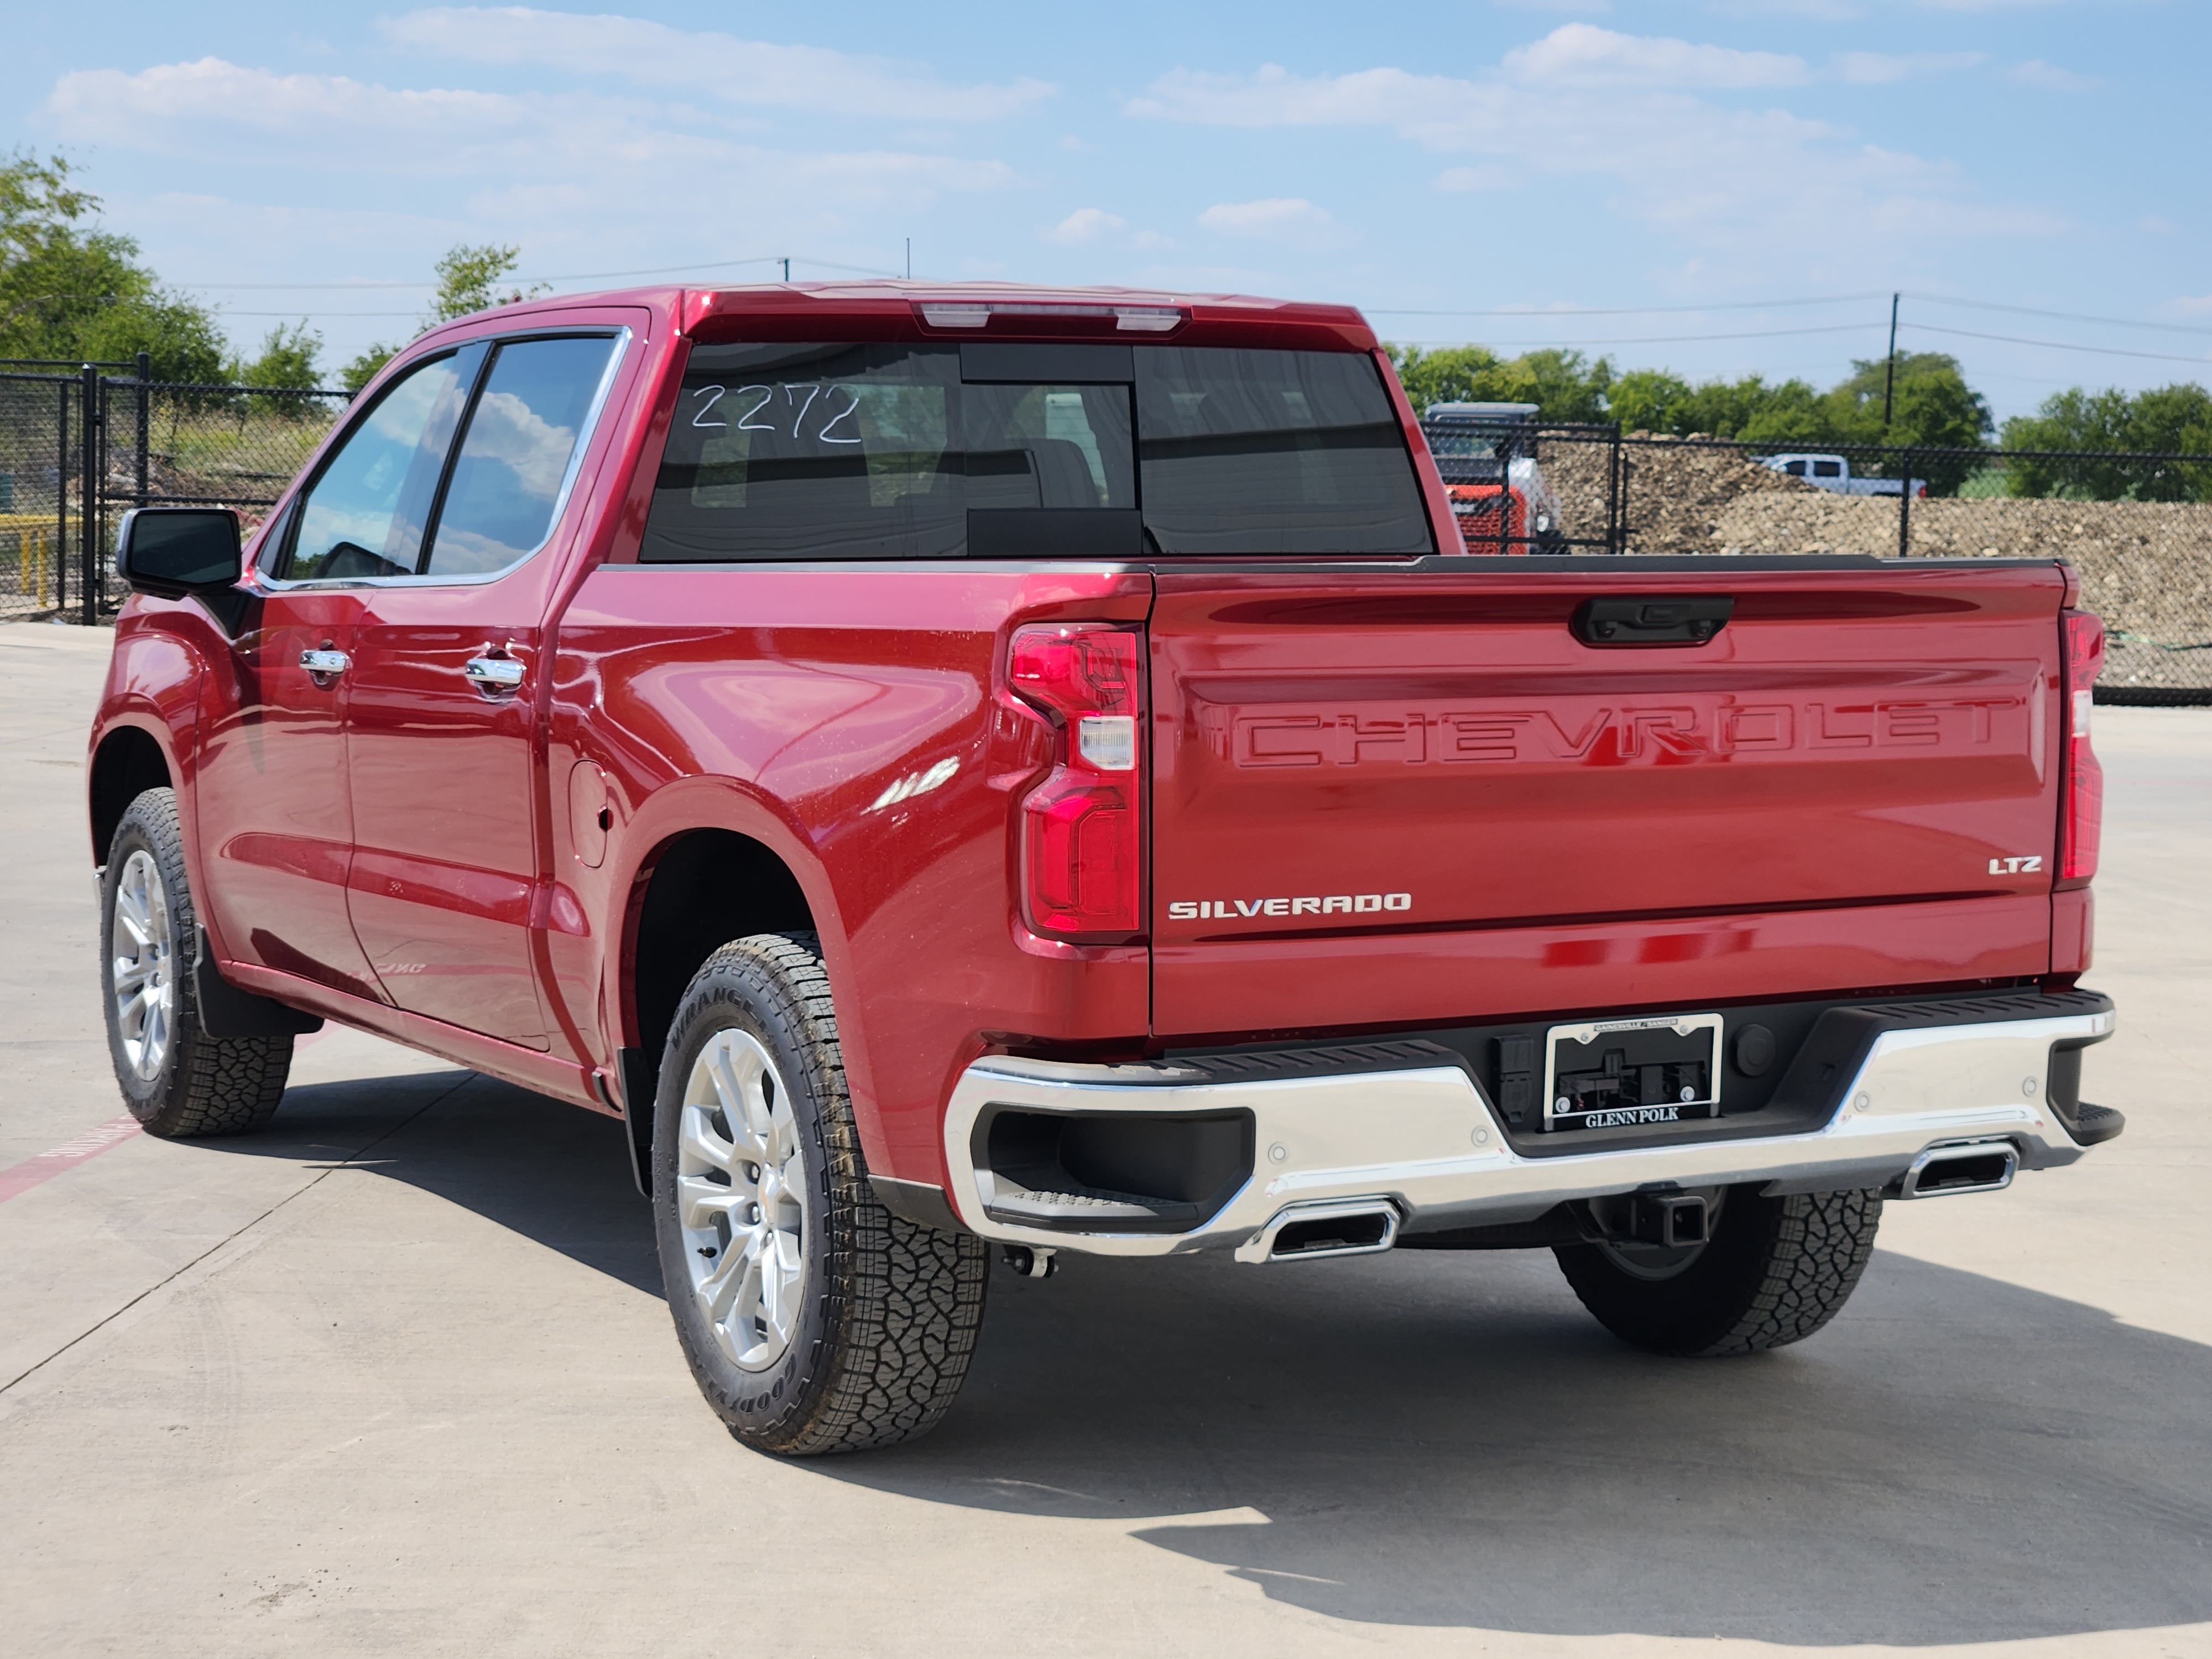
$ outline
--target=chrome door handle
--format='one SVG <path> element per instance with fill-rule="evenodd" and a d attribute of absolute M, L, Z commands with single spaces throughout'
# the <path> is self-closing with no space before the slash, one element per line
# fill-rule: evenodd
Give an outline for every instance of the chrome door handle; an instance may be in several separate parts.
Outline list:
<path fill-rule="evenodd" d="M 301 652 L 300 665 L 319 685 L 343 674 L 350 665 L 350 659 L 346 653 L 330 649 L 312 649 Z"/>
<path fill-rule="evenodd" d="M 526 664 L 517 659 L 479 656 L 469 659 L 463 670 L 464 676 L 487 696 L 516 690 L 526 678 Z"/>

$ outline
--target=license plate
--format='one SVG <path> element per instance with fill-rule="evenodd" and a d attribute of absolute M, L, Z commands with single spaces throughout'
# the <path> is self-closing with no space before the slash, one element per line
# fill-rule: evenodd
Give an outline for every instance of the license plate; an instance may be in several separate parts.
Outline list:
<path fill-rule="evenodd" d="M 1556 1131 L 1656 1126 L 1719 1115 L 1719 1060 L 1723 1023 L 1721 1015 L 1712 1013 L 1633 1018 L 1552 1027 L 1547 1033 L 1543 1128 Z"/>

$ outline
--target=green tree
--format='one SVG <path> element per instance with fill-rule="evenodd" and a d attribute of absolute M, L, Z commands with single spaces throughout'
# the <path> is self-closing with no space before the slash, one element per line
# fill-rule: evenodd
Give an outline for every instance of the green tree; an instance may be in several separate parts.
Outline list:
<path fill-rule="evenodd" d="M 1902 353 L 1896 360 L 1889 419 L 1884 422 L 1886 386 L 1889 384 L 1887 359 L 1854 360 L 1852 374 L 1829 392 L 1823 400 L 1838 441 L 1924 447 L 1977 448 L 1984 446 L 1994 426 L 1986 401 L 1967 384 L 1955 358 L 1942 353 Z"/>
<path fill-rule="evenodd" d="M 542 283 L 526 291 L 510 283 L 504 295 L 498 289 L 520 260 L 520 248 L 514 245 L 459 245 L 449 250 L 433 267 L 438 282 L 430 303 L 421 322 L 421 331 L 480 311 L 536 297 L 550 290 Z M 349 389 L 358 392 L 401 348 L 400 344 L 374 344 L 340 370 L 341 376 Z"/>
<path fill-rule="evenodd" d="M 2132 395 L 2117 387 L 2093 392 L 2078 386 L 2048 397 L 2034 416 L 2009 418 L 2002 430 L 2005 448 L 2033 451 L 2131 452 L 2212 455 L 2212 393 L 2198 384 L 2180 383 Z M 2212 464 L 2021 459 L 2007 464 L 2008 492 L 2019 496 L 2067 496 L 2101 500 L 2212 501 Z"/>
<path fill-rule="evenodd" d="M 218 380 L 224 368 L 225 343 L 212 315 L 202 304 L 163 288 L 141 261 L 136 240 L 98 226 L 99 198 L 74 183 L 74 165 L 58 155 L 45 159 L 18 150 L 0 159 L 0 355 L 76 362 L 130 362 L 142 349 L 151 356 L 153 374 L 159 380 L 204 383 Z"/>
<path fill-rule="evenodd" d="M 1504 360 L 1486 347 L 1471 345 L 1427 350 L 1414 347 L 1388 347 L 1410 400 L 1418 410 L 1434 402 L 1468 401 L 1524 402 L 1536 404 L 1541 420 L 1563 422 L 1607 421 L 1607 393 L 1614 376 L 1610 361 L 1601 357 L 1592 362 L 1574 350 L 1544 349 Z"/>
<path fill-rule="evenodd" d="M 1644 430 L 1680 436 L 1700 434 L 1751 441 L 1820 441 L 1824 435 L 1818 394 L 1809 383 L 1794 379 L 1770 386 L 1758 374 L 1731 381 L 1717 379 L 1694 385 L 1667 370 L 1635 370 L 1620 374 L 1609 390 L 1611 414 L 1628 431 Z"/>

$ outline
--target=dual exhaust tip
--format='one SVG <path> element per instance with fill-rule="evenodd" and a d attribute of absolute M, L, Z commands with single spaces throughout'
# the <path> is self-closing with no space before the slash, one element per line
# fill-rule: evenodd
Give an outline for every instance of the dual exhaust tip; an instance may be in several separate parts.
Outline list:
<path fill-rule="evenodd" d="M 1376 1197 L 1291 1205 L 1283 1210 L 1236 1251 L 1238 1260 L 1249 1262 L 1299 1261 L 1382 1253 L 1395 1245 L 1402 1217 L 1391 1200 Z"/>
<path fill-rule="evenodd" d="M 2001 1190 L 2009 1186 L 2019 1166 L 2018 1151 L 2010 1140 L 1935 1147 L 1921 1152 L 1898 1182 L 1894 1196 L 1908 1200 Z"/>
<path fill-rule="evenodd" d="M 1236 1252 L 1239 1260 L 1252 1262 L 1312 1260 L 1382 1253 L 1395 1246 L 1402 1218 L 1394 1201 L 1378 1197 L 1293 1205 L 1284 1209 Z M 1933 1147 L 1921 1153 L 1897 1183 L 1896 1195 L 1905 1200 L 2001 1190 L 2009 1186 L 2019 1166 L 2018 1149 L 2009 1140 Z M 1705 1196 L 1660 1190 L 1630 1194 L 1626 1219 L 1627 1237 L 1639 1243 L 1674 1249 L 1709 1243 L 1713 1213 Z"/>

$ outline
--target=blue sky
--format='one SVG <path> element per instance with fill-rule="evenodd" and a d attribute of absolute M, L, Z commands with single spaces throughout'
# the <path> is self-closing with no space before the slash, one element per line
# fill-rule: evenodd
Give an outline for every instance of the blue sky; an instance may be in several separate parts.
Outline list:
<path fill-rule="evenodd" d="M 583 289 L 589 276 L 791 254 L 796 277 L 839 275 L 827 262 L 896 273 L 910 236 L 915 275 L 1237 289 L 1358 303 L 1389 338 L 1581 346 L 1627 365 L 1832 380 L 1883 349 L 1889 291 L 1905 289 L 1903 347 L 1955 351 L 2002 415 L 2064 386 L 2212 380 L 2212 190 L 2203 127 L 2212 7 L 2191 0 L 1574 0 L 1370 5 L 1239 4 L 683 6 L 629 0 L 617 10 L 110 3 L 96 9 L 27 6 L 9 19 L 0 143 L 66 149 L 166 277 L 218 303 L 241 342 L 282 319 L 310 318 L 336 359 L 411 325 L 432 259 L 456 240 L 520 243 L 526 275 Z M 770 267 L 733 264 L 686 280 L 757 280 Z"/>

